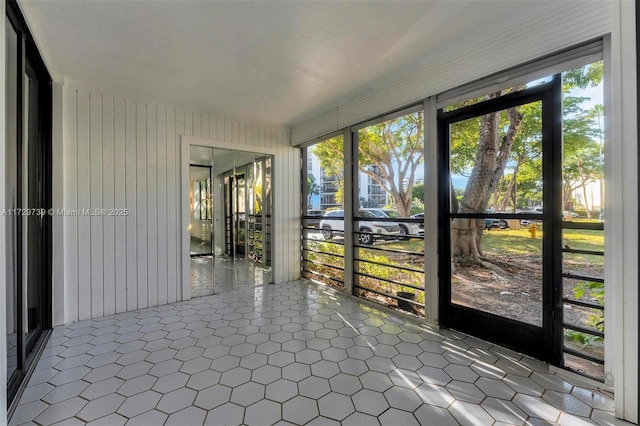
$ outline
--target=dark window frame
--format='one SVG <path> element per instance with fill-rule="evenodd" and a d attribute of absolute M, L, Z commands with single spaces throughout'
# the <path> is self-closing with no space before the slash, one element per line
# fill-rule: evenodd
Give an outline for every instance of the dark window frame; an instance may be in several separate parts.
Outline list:
<path fill-rule="evenodd" d="M 18 186 L 23 182 L 23 160 L 22 156 L 25 100 L 24 95 L 24 77 L 27 70 L 38 78 L 38 143 L 42 145 L 42 171 L 44 178 L 42 202 L 47 211 L 52 205 L 52 80 L 18 4 L 15 0 L 7 0 L 6 5 L 6 23 L 12 26 L 18 37 L 17 80 L 16 124 L 17 128 L 16 137 L 16 164 L 7 163 L 7 167 L 16 173 Z M 22 332 L 24 326 L 21 308 L 24 302 L 22 268 L 22 239 L 18 236 L 15 250 L 17 263 L 16 280 L 7 285 L 15 285 L 18 309 L 16 329 L 18 330 L 18 366 L 12 377 L 7 377 L 7 394 L 8 418 L 10 418 L 46 344 L 52 325 L 52 217 L 46 213 L 43 217 L 43 246 L 42 275 L 40 323 L 41 330 L 31 343 Z M 20 191 L 17 191 L 17 206 L 21 208 L 26 207 Z M 21 236 L 23 227 L 21 221 L 16 220 L 16 235 Z M 29 353 L 25 354 L 25 347 L 28 343 L 31 349 Z"/>

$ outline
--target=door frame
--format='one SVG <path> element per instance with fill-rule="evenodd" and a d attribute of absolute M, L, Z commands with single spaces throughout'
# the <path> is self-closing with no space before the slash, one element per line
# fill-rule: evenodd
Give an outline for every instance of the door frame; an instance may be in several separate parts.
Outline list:
<path fill-rule="evenodd" d="M 16 32 L 18 37 L 18 56 L 16 113 L 16 158 L 7 159 L 7 169 L 16 175 L 16 207 L 25 209 L 29 207 L 22 196 L 22 187 L 25 174 L 23 163 L 24 131 L 24 108 L 29 105 L 29 100 L 24 98 L 24 86 L 26 71 L 37 77 L 38 90 L 37 105 L 38 111 L 37 134 L 38 157 L 35 165 L 42 177 L 38 201 L 44 212 L 48 211 L 52 205 L 52 106 L 53 90 L 52 79 L 40 54 L 17 2 L 8 1 L 6 5 L 6 19 Z M 22 272 L 23 256 L 23 221 L 28 217 L 18 215 L 14 223 L 16 235 L 15 246 L 9 241 L 10 250 L 15 253 L 15 280 L 6 284 L 15 286 L 17 305 L 16 321 L 18 365 L 15 372 L 7 379 L 7 394 L 8 418 L 10 418 L 46 344 L 52 324 L 52 215 L 43 214 L 38 257 L 40 272 L 38 289 L 41 305 L 38 313 L 40 328 L 32 335 L 24 334 L 24 310 L 26 286 Z M 27 344 L 30 349 L 27 354 Z"/>
<path fill-rule="evenodd" d="M 439 238 L 439 318 L 441 325 L 455 329 L 504 346 L 556 365 L 562 365 L 562 254 L 561 250 L 562 234 L 561 226 L 562 198 L 562 90 L 561 74 L 555 74 L 550 82 L 448 112 L 438 109 L 438 163 L 439 213 L 438 218 Z M 542 216 L 545 232 L 543 236 L 543 273 L 542 277 L 543 295 L 542 303 L 543 319 L 541 327 L 471 308 L 453 304 L 451 300 L 451 286 L 450 185 L 450 167 L 449 124 L 535 101 L 542 101 L 543 175 L 543 203 L 545 207 Z M 487 213 L 473 214 L 459 214 L 455 217 L 481 218 Z M 517 214 L 501 214 L 504 219 L 519 218 Z"/>
<path fill-rule="evenodd" d="M 216 139 L 210 139 L 186 135 L 180 135 L 180 183 L 178 195 L 179 209 L 179 218 L 182 231 L 180 242 L 182 255 L 181 268 L 180 272 L 182 277 L 182 288 L 180 300 L 187 300 L 191 299 L 190 277 L 190 247 L 189 242 L 190 234 L 188 229 L 190 216 L 189 211 L 189 180 L 190 146 L 192 145 L 260 154 L 267 156 L 271 156 L 272 162 L 272 170 L 274 169 L 277 160 L 278 150 L 270 147 L 229 142 Z M 278 238 L 277 233 L 272 233 L 271 247 L 276 247 L 275 243 Z M 272 262 L 272 275 L 277 278 L 276 269 L 279 267 Z M 278 206 L 273 206 L 272 216 Z M 272 182 L 276 181 L 272 177 Z"/>

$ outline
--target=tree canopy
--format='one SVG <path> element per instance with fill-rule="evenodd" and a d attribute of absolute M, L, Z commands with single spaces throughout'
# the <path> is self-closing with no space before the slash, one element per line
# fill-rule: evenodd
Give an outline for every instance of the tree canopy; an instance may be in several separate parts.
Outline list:
<path fill-rule="evenodd" d="M 409 216 L 411 208 L 412 191 L 415 181 L 415 176 L 418 166 L 423 163 L 424 154 L 423 145 L 423 112 L 416 112 L 360 129 L 357 134 L 358 144 L 358 169 L 383 189 L 391 198 L 395 207 L 402 216 Z M 325 175 L 338 176 L 342 188 L 342 169 L 344 164 L 343 141 L 341 137 L 331 139 L 315 145 L 312 149 L 312 153 L 317 156 Z M 369 205 L 371 200 L 364 200 Z"/>

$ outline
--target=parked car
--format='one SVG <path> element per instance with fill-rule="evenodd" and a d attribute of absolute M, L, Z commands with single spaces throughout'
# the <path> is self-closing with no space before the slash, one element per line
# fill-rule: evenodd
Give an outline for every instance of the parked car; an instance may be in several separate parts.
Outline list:
<path fill-rule="evenodd" d="M 498 228 L 501 229 L 505 229 L 509 227 L 509 226 L 508 222 L 504 219 L 490 218 L 486 218 L 485 221 L 485 229 L 489 230 Z"/>
<path fill-rule="evenodd" d="M 368 211 L 375 215 L 374 216 L 382 218 L 391 218 L 396 219 L 399 225 L 400 229 L 400 233 L 403 235 L 417 235 L 420 230 L 419 224 L 410 222 L 404 222 L 400 219 L 404 218 L 396 211 L 391 209 L 377 208 L 364 208 L 360 211 Z"/>
<path fill-rule="evenodd" d="M 319 228 L 320 222 L 324 214 L 324 210 L 308 210 L 306 214 L 306 216 L 310 216 L 309 217 L 306 221 L 306 226 L 310 228 Z"/>
<path fill-rule="evenodd" d="M 542 207 L 538 207 L 534 210 L 522 210 L 517 213 L 521 213 L 534 214 L 538 214 L 542 215 Z M 532 220 L 528 219 L 523 219 L 520 221 L 520 225 L 524 226 L 528 226 L 531 225 Z"/>
<path fill-rule="evenodd" d="M 372 244 L 375 239 L 379 239 L 385 237 L 397 238 L 400 234 L 400 225 L 396 222 L 388 222 L 364 221 L 355 223 L 355 227 L 360 232 L 358 240 L 361 244 L 368 245 Z M 331 240 L 335 233 L 344 233 L 344 210 L 334 210 L 326 213 L 320 223 L 320 228 L 324 239 Z M 365 218 L 377 218 L 371 211 L 359 210 L 359 216 Z M 381 235 L 373 235 L 368 233 L 383 234 Z"/>
<path fill-rule="evenodd" d="M 424 212 L 420 213 L 419 213 L 412 215 L 411 214 L 411 218 L 417 219 L 421 219 L 423 221 L 417 224 L 419 229 L 417 233 L 418 236 L 424 236 Z"/>
<path fill-rule="evenodd" d="M 599 220 L 600 222 L 604 222 L 605 221 L 604 216 L 604 211 L 601 211 L 599 214 Z"/>

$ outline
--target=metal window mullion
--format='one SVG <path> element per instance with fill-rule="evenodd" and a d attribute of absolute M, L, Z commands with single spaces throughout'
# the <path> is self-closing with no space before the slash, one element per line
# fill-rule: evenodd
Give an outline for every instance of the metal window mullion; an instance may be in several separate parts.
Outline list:
<path fill-rule="evenodd" d="M 301 240 L 300 255 L 302 262 L 300 263 L 301 271 L 304 271 L 304 253 L 308 248 L 308 237 L 309 229 L 305 223 L 306 214 L 308 207 L 308 185 L 307 181 L 308 177 L 308 162 L 309 148 L 307 147 L 301 149 L 300 163 L 301 169 L 301 191 L 300 214 L 302 218 L 301 223 Z"/>
<path fill-rule="evenodd" d="M 543 201 L 545 208 L 543 214 L 543 222 L 546 226 L 551 225 L 551 233 L 546 232 L 543 237 L 543 327 L 550 331 L 552 336 L 550 351 L 550 363 L 560 366 L 563 362 L 562 348 L 564 335 L 563 324 L 564 309 L 562 300 L 563 296 L 562 262 L 562 222 L 555 212 L 562 211 L 562 138 L 563 132 L 562 119 L 562 78 L 560 74 L 556 74 L 551 80 L 552 90 L 544 95 L 542 102 L 543 107 L 542 116 L 543 123 L 547 122 L 548 126 L 543 126 Z"/>
<path fill-rule="evenodd" d="M 439 292 L 438 269 L 438 162 L 438 131 L 436 97 L 430 97 L 423 102 L 424 116 L 424 185 L 424 206 L 432 206 L 428 211 L 425 207 L 423 220 L 424 238 L 424 282 L 425 300 L 424 313 L 427 320 L 434 322 L 438 322 Z M 432 183 L 427 186 L 427 182 Z"/>
<path fill-rule="evenodd" d="M 352 293 L 354 288 L 354 246 L 353 242 L 354 234 L 353 224 L 354 212 L 354 202 L 357 198 L 357 191 L 354 191 L 354 185 L 357 185 L 357 172 L 355 172 L 357 165 L 352 152 L 357 152 L 357 141 L 353 141 L 352 134 L 350 129 L 345 129 L 343 136 L 343 149 L 344 163 L 343 167 L 344 175 L 343 191 L 344 219 L 344 281 L 345 289 L 348 293 Z"/>

